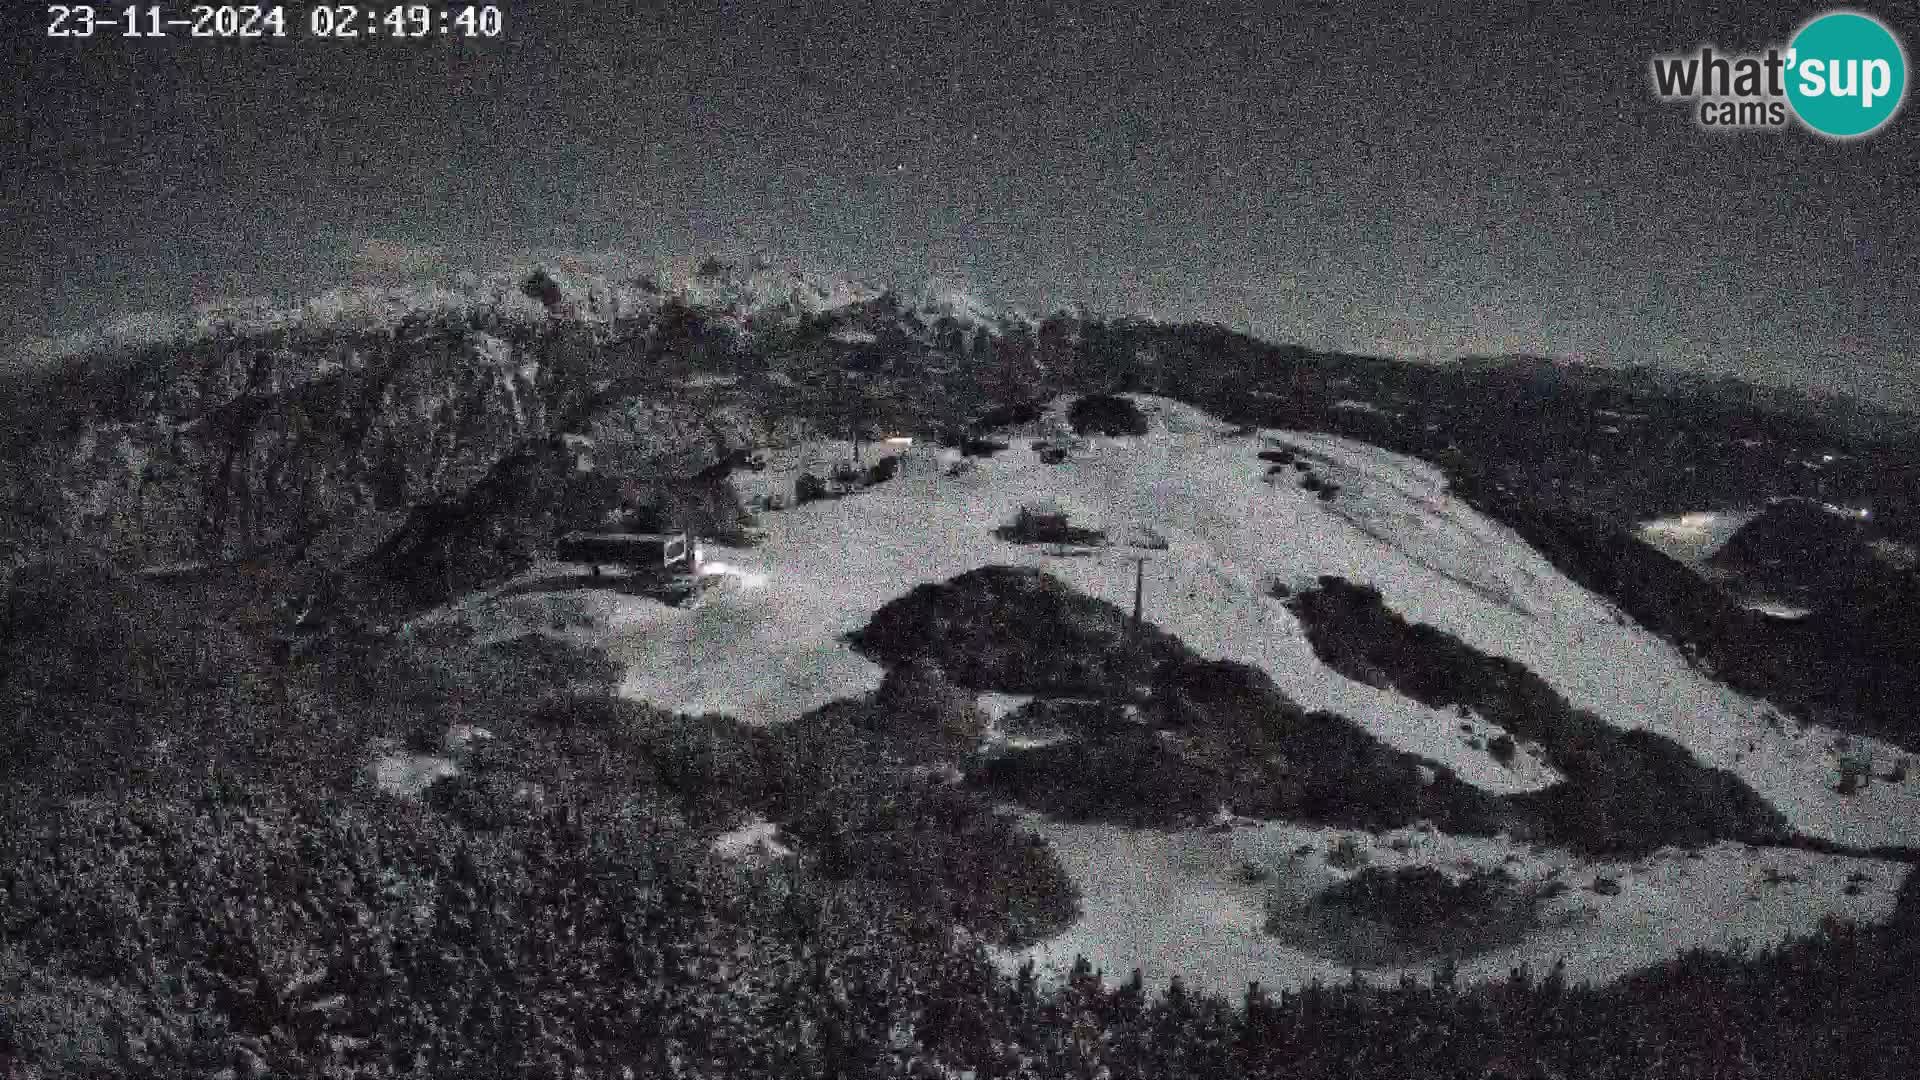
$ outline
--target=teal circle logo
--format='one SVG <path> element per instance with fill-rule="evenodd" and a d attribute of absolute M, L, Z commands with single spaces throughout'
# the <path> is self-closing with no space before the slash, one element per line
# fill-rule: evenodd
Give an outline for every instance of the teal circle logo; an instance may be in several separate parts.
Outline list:
<path fill-rule="evenodd" d="M 1838 139 L 1868 135 L 1888 122 L 1899 109 L 1906 89 L 1907 65 L 1903 48 L 1890 30 L 1875 18 L 1847 10 L 1824 14 L 1807 23 L 1791 41 L 1786 92 L 1790 104 L 1802 121 L 1815 131 Z"/>

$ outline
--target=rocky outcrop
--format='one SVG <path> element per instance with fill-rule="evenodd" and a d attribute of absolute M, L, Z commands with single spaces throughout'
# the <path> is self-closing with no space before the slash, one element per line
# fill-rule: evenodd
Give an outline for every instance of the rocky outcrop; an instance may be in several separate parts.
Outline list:
<path fill-rule="evenodd" d="M 116 393 L 96 397 L 32 450 L 36 476 L 16 476 L 16 487 L 31 487 L 39 512 L 127 567 L 228 560 L 279 548 L 305 549 L 317 542 L 343 559 L 362 553 L 364 539 L 328 545 L 328 533 L 355 536 L 368 517 L 389 519 L 415 505 L 458 497 L 526 441 L 547 437 L 559 384 L 541 360 L 539 341 L 515 341 L 451 323 L 406 324 L 389 332 L 307 339 L 284 333 L 250 341 L 214 340 L 180 351 L 149 350 L 114 376 L 86 369 L 66 376 L 76 392 L 112 376 Z"/>
<path fill-rule="evenodd" d="M 568 501 L 570 481 L 592 475 L 576 472 L 564 445 L 555 440 L 520 448 L 502 460 L 489 475 L 455 499 L 431 502 L 414 508 L 399 527 L 369 555 L 364 565 L 372 584 L 393 586 L 387 607 L 400 610 L 426 606 L 501 581 L 529 567 L 554 532 L 558 514 Z"/>
<path fill-rule="evenodd" d="M 923 358 L 956 315 L 937 320 L 861 283 L 819 282 L 770 270 L 711 267 L 676 279 L 588 280 L 561 272 L 419 290 L 341 290 L 288 309 L 205 313 L 153 337 L 102 341 L 10 391 L 0 410 L 0 565 L 11 567 L 52 542 L 78 542 L 127 571 L 259 559 L 323 570 L 370 568 L 416 599 L 489 580 L 538 555 L 544 529 L 595 495 L 573 480 L 579 471 L 658 485 L 692 481 L 734 455 L 818 436 L 821 413 L 940 395 L 905 392 L 904 382 L 931 378 Z M 912 360 L 888 377 L 843 378 L 847 348 L 829 337 L 836 326 L 885 322 L 893 328 L 886 349 Z M 999 325 L 968 308 L 968 344 Z"/>

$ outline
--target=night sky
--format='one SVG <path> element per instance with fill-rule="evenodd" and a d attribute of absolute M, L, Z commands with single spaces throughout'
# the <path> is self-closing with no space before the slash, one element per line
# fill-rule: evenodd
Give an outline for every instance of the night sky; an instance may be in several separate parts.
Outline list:
<path fill-rule="evenodd" d="M 11 62 L 0 126 L 0 350 L 122 313 L 241 295 L 301 296 L 343 282 L 384 282 L 566 253 L 751 254 L 914 284 L 934 274 L 1034 309 L 1079 300 L 1099 311 L 1209 319 L 1312 345 L 1407 356 L 1518 352 L 1607 361 L 1653 360 L 1839 390 L 1920 409 L 1920 123 L 1912 102 L 1878 135 L 1836 144 L 1803 130 L 1718 136 L 1695 129 L 1687 105 L 1654 100 L 1646 68 L 1651 54 L 1782 45 L 1818 7 L 1730 4 L 1627 17 L 1599 4 L 1493 4 L 1448 17 L 1391 3 L 834 3 L 505 4 L 505 35 L 489 44 L 395 41 L 250 43 L 45 40 L 39 5 L 7 5 L 0 24 Z M 1915 48 L 1920 16 L 1911 6 L 1865 5 Z"/>

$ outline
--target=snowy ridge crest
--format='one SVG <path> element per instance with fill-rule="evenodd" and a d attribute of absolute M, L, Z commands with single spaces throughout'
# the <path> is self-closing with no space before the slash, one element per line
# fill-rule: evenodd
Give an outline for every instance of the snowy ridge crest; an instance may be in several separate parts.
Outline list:
<path fill-rule="evenodd" d="M 769 315 L 790 320 L 840 310 L 880 298 L 888 291 L 882 284 L 848 275 L 809 272 L 775 265 L 766 260 L 758 260 L 744 270 L 711 260 L 707 264 L 688 271 L 670 267 L 658 277 L 663 293 L 690 307 L 725 313 L 755 322 Z"/>
<path fill-rule="evenodd" d="M 534 326 L 556 319 L 594 327 L 649 318 L 669 303 L 678 303 L 742 330 L 834 312 L 879 300 L 892 292 L 885 284 L 846 274 L 812 272 L 777 266 L 763 259 L 743 268 L 710 260 L 703 266 L 688 259 L 618 264 L 559 258 L 538 260 L 484 273 L 463 271 L 450 278 L 397 284 L 340 286 L 301 300 L 252 297 L 226 299 L 177 310 L 117 314 L 89 329 L 26 341 L 11 359 L 16 366 L 29 367 L 111 351 L 169 345 L 187 345 L 225 335 L 256 337 L 285 331 L 332 332 L 391 328 L 410 318 L 470 319 Z M 550 306 L 528 288 L 537 277 L 558 293 Z M 965 311 L 990 313 L 983 304 L 972 304 Z"/>
<path fill-rule="evenodd" d="M 388 329 L 410 318 L 491 319 L 510 324 L 533 325 L 557 316 L 585 323 L 645 317 L 661 306 L 661 299 L 640 285 L 545 268 L 546 275 L 560 287 L 562 302 L 554 313 L 524 289 L 528 273 L 459 274 L 452 283 L 427 282 L 398 285 L 339 286 L 295 303 L 266 298 L 240 298 L 201 304 L 179 312 L 151 311 L 118 315 L 89 330 L 30 341 L 21 348 L 19 360 L 29 365 L 71 359 L 113 350 L 170 345 L 188 345 L 220 336 L 257 337 L 285 331 L 328 332 Z"/>
<path fill-rule="evenodd" d="M 2 363 L 24 370 L 97 354 L 167 345 L 186 346 L 225 335 L 246 338 L 285 332 L 319 333 L 388 330 L 410 319 L 441 319 L 533 327 L 557 321 L 599 328 L 649 319 L 671 303 L 705 314 L 710 323 L 742 334 L 878 304 L 891 305 L 907 325 L 928 333 L 944 323 L 995 337 L 1036 333 L 1043 319 L 1018 307 L 997 305 L 974 286 L 934 274 L 912 290 L 868 277 L 780 265 L 764 257 L 741 264 L 687 257 L 663 260 L 585 259 L 562 255 L 522 261 L 506 268 L 399 284 L 343 285 L 300 300 L 259 297 L 225 299 L 178 310 L 122 313 L 85 330 L 27 341 Z M 1081 322 L 1093 316 L 1076 304 L 1046 315 Z"/>

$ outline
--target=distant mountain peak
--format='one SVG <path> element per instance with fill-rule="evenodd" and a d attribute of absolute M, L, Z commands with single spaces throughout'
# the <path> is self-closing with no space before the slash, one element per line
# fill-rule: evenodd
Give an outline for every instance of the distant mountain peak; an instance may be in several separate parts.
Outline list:
<path fill-rule="evenodd" d="M 770 315 L 796 318 L 849 308 L 881 297 L 887 290 L 882 284 L 853 275 L 802 270 L 759 259 L 743 267 L 709 257 L 690 272 L 668 267 L 657 278 L 663 294 L 691 307 L 720 311 L 745 319 L 758 319 Z"/>
<path fill-rule="evenodd" d="M 931 277 L 923 284 L 914 307 L 915 311 L 929 314 L 950 316 L 958 319 L 991 322 L 999 318 L 999 312 L 973 288 L 964 284 L 938 277 Z"/>
<path fill-rule="evenodd" d="M 866 276 L 785 264 L 764 256 L 745 260 L 695 256 L 650 260 L 585 260 L 559 255 L 406 283 L 341 285 L 304 298 L 234 298 L 176 310 L 122 314 L 85 330 L 27 343 L 6 366 L 23 372 L 70 360 L 158 346 L 185 347 L 224 336 L 245 339 L 285 332 L 323 333 L 386 330 L 412 319 L 468 321 L 533 327 L 557 322 L 600 327 L 652 319 L 662 308 L 676 304 L 703 314 L 709 326 L 746 334 L 826 316 L 854 323 L 877 316 L 917 337 L 958 328 L 967 337 L 982 331 L 993 337 L 1036 333 L 1044 320 L 1089 321 L 1091 313 L 1078 306 L 1037 317 L 1018 307 L 1001 304 L 974 285 L 936 274 L 907 287 Z"/>

